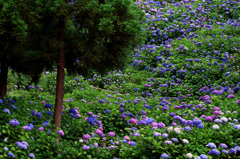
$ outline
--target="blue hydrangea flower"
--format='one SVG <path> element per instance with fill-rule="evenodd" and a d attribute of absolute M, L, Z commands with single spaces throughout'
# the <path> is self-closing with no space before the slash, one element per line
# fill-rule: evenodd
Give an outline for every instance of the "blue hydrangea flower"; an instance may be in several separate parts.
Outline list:
<path fill-rule="evenodd" d="M 174 142 L 178 142 L 178 140 L 179 139 L 175 138 L 170 139 Z"/>
<path fill-rule="evenodd" d="M 111 111 L 110 110 L 106 110 L 105 113 L 111 113 Z"/>
<path fill-rule="evenodd" d="M 230 148 L 229 151 L 230 153 L 236 155 L 237 151 L 233 148 Z"/>
<path fill-rule="evenodd" d="M 50 116 L 53 116 L 53 113 L 50 111 L 45 112 Z"/>
<path fill-rule="evenodd" d="M 226 154 L 230 153 L 226 150 L 224 149 L 223 149 L 222 152 Z"/>
<path fill-rule="evenodd" d="M 38 112 L 35 114 L 38 118 L 42 118 L 42 112 Z"/>
<path fill-rule="evenodd" d="M 30 123 L 30 124 L 25 125 L 28 126 L 32 129 L 34 128 L 34 125 Z"/>
<path fill-rule="evenodd" d="M 75 81 L 79 82 L 78 76 L 77 78 L 76 76 Z"/>
<path fill-rule="evenodd" d="M 183 129 L 187 131 L 191 131 L 191 128 L 188 126 L 187 126 Z"/>
<path fill-rule="evenodd" d="M 225 149 L 229 148 L 228 147 L 225 143 L 220 143 L 220 145 L 219 146 Z"/>
<path fill-rule="evenodd" d="M 210 150 L 208 154 L 211 155 L 220 155 L 220 151 L 216 149 L 212 149 L 211 152 Z"/>
<path fill-rule="evenodd" d="M 124 108 L 120 108 L 119 110 L 120 112 L 124 112 Z"/>
<path fill-rule="evenodd" d="M 95 124 L 99 121 L 97 120 L 95 115 L 94 115 L 90 117 L 89 116 L 87 120 L 94 128 Z"/>
<path fill-rule="evenodd" d="M 6 147 L 2 148 L 6 151 L 8 151 L 8 148 Z"/>
<path fill-rule="evenodd" d="M 49 123 L 49 121 L 44 121 L 43 125 L 41 126 L 46 127 Z"/>
<path fill-rule="evenodd" d="M 207 146 L 213 149 L 216 149 L 217 148 L 215 144 L 213 143 L 208 143 L 208 145 Z"/>
<path fill-rule="evenodd" d="M 201 123 L 202 124 L 198 124 L 197 127 L 203 129 L 204 129 L 204 125 Z"/>
<path fill-rule="evenodd" d="M 202 159 L 208 159 L 208 156 L 204 154 L 201 154 L 200 157 Z"/>
<path fill-rule="evenodd" d="M 7 114 L 11 114 L 10 110 L 6 108 L 4 108 L 3 111 L 9 113 Z"/>
<path fill-rule="evenodd" d="M 129 145 L 134 146 L 137 144 L 133 141 L 132 140 L 129 144 Z"/>
<path fill-rule="evenodd" d="M 69 113 L 76 114 L 76 111 L 73 109 L 69 109 Z"/>
<path fill-rule="evenodd" d="M 14 109 L 18 109 L 16 106 L 12 105 L 10 106 Z"/>
<path fill-rule="evenodd" d="M 32 154 L 29 154 L 30 159 L 31 158 L 35 158 L 35 155 L 31 153 Z"/>
<path fill-rule="evenodd" d="M 14 119 L 9 122 L 9 123 L 14 126 L 18 126 L 20 124 L 18 120 L 16 119 Z"/>
<path fill-rule="evenodd" d="M 52 105 L 50 103 L 46 103 L 44 106 L 47 108 L 51 109 L 52 107 Z"/>
<path fill-rule="evenodd" d="M 8 155 L 8 156 L 12 158 L 15 158 L 14 154 L 10 152 L 6 154 Z"/>
<path fill-rule="evenodd" d="M 102 104 L 104 103 L 104 100 L 99 100 L 99 103 Z"/>
<path fill-rule="evenodd" d="M 165 153 L 164 152 L 161 156 L 161 158 L 169 158 L 169 155 Z"/>

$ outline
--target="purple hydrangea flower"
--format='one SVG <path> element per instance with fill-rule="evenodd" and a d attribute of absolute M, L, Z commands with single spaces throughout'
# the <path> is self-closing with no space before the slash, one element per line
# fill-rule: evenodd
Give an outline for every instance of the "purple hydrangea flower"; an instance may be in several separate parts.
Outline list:
<path fill-rule="evenodd" d="M 16 119 L 14 119 L 9 122 L 9 123 L 14 126 L 18 126 L 20 124 L 18 120 Z"/>

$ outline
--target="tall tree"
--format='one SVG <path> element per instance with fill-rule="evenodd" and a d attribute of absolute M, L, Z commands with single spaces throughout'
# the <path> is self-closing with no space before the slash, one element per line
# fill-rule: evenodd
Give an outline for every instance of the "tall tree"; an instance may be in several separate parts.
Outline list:
<path fill-rule="evenodd" d="M 29 29 L 28 25 L 31 24 L 36 23 L 36 16 L 33 11 L 34 7 L 29 7 L 35 3 L 31 0 L 1 0 L 0 3 L 0 49 L 1 49 L 0 54 L 0 64 L 1 68 L 0 79 L 0 96 L 2 97 L 6 94 L 7 90 L 7 77 L 9 65 L 15 68 L 21 72 L 33 76 L 33 81 L 38 78 L 34 77 L 40 74 L 41 72 L 39 68 L 43 68 L 44 67 L 39 67 L 38 63 L 43 64 L 43 59 L 40 61 L 33 56 L 28 57 L 24 54 L 20 55 L 15 52 L 23 49 L 21 46 L 25 43 L 26 45 L 26 39 L 29 43 L 33 37 L 32 35 L 35 31 Z M 39 27 L 37 24 L 35 26 Z M 30 34 L 30 36 L 27 35 Z M 30 54 L 33 55 L 33 53 Z"/>
<path fill-rule="evenodd" d="M 7 51 L 9 49 L 7 48 L 12 48 L 15 44 L 21 42 L 26 36 L 26 26 L 24 22 L 20 17 L 19 14 L 22 11 L 18 8 L 19 4 L 21 7 L 22 3 L 18 4 L 17 4 L 12 0 L 6 1 L 2 0 L 1 2 L 0 0 L 0 11 L 1 9 L 0 16 L 0 49 L 1 47 L 0 58 L 1 69 L 0 78 L 0 96 L 2 97 L 6 94 L 7 88 L 7 78 L 9 63 L 8 65 L 11 55 L 11 53 Z"/>
<path fill-rule="evenodd" d="M 39 47 L 34 50 L 35 55 L 39 55 L 35 53 L 39 51 L 40 57 L 44 57 L 43 54 L 47 55 L 43 60 L 45 61 L 47 56 L 57 61 L 57 77 L 56 96 L 53 121 L 56 127 L 56 129 L 61 127 L 61 116 L 64 91 L 63 90 L 64 85 L 65 67 L 69 74 L 74 75 L 78 73 L 84 76 L 88 75 L 89 70 L 93 69 L 101 75 L 105 74 L 110 71 L 118 69 L 123 70 L 123 67 L 127 65 L 131 57 L 130 54 L 135 47 L 144 43 L 145 37 L 145 32 L 143 32 L 142 28 L 146 19 L 145 14 L 141 9 L 134 5 L 132 0 L 83 0 L 79 1 L 57 0 L 50 1 L 48 0 L 35 0 L 33 5 L 29 6 L 34 7 L 34 13 L 36 16 L 36 22 L 28 26 L 35 32 L 36 41 L 40 39 L 44 39 L 46 43 L 45 47 Z M 27 54 L 27 57 L 31 56 L 31 50 L 33 49 L 28 41 L 26 41 L 25 45 L 20 45 L 14 50 L 16 57 L 20 57 L 24 54 Z M 59 144 L 59 136 L 57 142 Z"/>

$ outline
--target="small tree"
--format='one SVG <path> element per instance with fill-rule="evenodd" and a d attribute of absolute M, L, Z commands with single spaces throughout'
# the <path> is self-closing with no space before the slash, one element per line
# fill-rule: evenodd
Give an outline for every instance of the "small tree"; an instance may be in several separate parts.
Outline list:
<path fill-rule="evenodd" d="M 143 24 L 146 19 L 141 9 L 134 5 L 132 0 L 83 0 L 79 1 L 55 0 L 51 1 L 47 0 L 35 0 L 35 5 L 29 5 L 35 8 L 34 14 L 37 16 L 36 22 L 29 25 L 36 33 L 35 35 L 36 39 L 47 39 L 46 46 L 38 49 L 39 53 L 44 53 L 53 59 L 57 60 L 57 75 L 56 98 L 54 112 L 53 121 L 56 126 L 56 129 L 61 127 L 61 115 L 62 111 L 64 78 L 65 74 L 64 69 L 66 68 L 69 74 L 74 75 L 78 73 L 85 77 L 92 68 L 101 75 L 105 74 L 110 71 L 118 69 L 122 70 L 128 63 L 131 57 L 130 54 L 135 47 L 144 43 L 145 37 L 145 33 L 142 29 Z M 30 43 L 26 41 L 26 45 L 19 46 L 20 49 L 16 49 L 15 52 L 20 56 L 25 53 L 29 53 L 28 58 L 31 54 Z M 59 144 L 59 136 L 57 142 Z"/>

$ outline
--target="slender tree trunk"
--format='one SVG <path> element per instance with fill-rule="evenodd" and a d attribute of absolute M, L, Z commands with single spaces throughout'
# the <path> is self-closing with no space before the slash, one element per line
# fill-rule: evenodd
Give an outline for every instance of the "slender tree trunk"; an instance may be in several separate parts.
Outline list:
<path fill-rule="evenodd" d="M 6 95 L 7 89 L 7 79 L 8 71 L 8 67 L 4 62 L 4 60 L 1 60 L 1 66 L 0 81 L 0 96 L 3 97 Z"/>
<path fill-rule="evenodd" d="M 57 131 L 57 128 L 61 128 L 61 121 L 62 107 L 63 99 L 64 91 L 63 93 L 64 82 L 64 78 L 65 74 L 64 69 L 64 64 L 65 48 L 65 44 L 61 46 L 59 50 L 59 56 L 57 64 L 57 81 L 56 92 L 56 96 L 54 112 L 53 121 L 56 127 L 55 128 Z M 61 43 L 62 42 L 64 42 L 65 36 L 65 31 L 64 33 L 65 27 L 65 23 L 63 18 L 60 18 L 60 22 L 59 20 L 61 30 L 60 31 L 59 35 Z M 59 143 L 60 135 L 59 135 L 57 139 L 57 144 Z"/>

